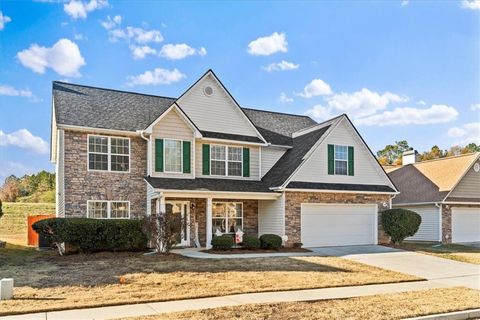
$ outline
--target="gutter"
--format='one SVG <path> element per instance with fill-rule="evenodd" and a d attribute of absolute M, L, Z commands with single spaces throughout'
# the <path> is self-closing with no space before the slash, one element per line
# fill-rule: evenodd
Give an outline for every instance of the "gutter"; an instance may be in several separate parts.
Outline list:
<path fill-rule="evenodd" d="M 151 158 L 150 154 L 151 150 L 151 142 L 150 138 L 145 137 L 145 130 L 137 130 L 137 133 L 139 133 L 141 138 L 146 141 L 147 141 L 147 175 L 150 175 L 151 173 Z"/>

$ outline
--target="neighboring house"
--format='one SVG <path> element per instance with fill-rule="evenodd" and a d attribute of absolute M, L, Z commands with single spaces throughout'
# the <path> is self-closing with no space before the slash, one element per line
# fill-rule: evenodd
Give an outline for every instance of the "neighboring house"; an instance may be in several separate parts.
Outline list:
<path fill-rule="evenodd" d="M 58 82 L 53 82 L 53 97 L 51 159 L 56 163 L 57 181 L 57 215 L 61 217 L 136 218 L 153 213 L 172 211 L 181 215 L 189 222 L 183 228 L 180 243 L 187 246 L 199 245 L 209 247 L 213 235 L 217 233 L 232 233 L 240 229 L 251 235 L 270 233 L 285 236 L 287 246 L 302 242 L 304 246 L 322 246 L 378 243 L 378 212 L 389 208 L 391 199 L 397 190 L 347 116 L 343 115 L 319 124 L 305 116 L 242 108 L 210 69 L 177 99 Z"/>
<path fill-rule="evenodd" d="M 418 231 L 415 235 L 407 240 L 433 241 L 440 241 L 448 243 L 476 242 L 480 240 L 480 153 L 476 153 L 426 161 L 418 162 L 418 154 L 412 150 L 404 153 L 402 166 L 386 169 L 390 177 L 401 193 L 392 200 L 393 207 L 399 207 L 412 210 L 420 214 L 422 218 L 422 222 Z"/>

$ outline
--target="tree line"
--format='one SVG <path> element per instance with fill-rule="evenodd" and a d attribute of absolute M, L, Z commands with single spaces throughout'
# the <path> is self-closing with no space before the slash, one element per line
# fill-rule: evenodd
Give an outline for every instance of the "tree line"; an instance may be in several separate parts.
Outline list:
<path fill-rule="evenodd" d="M 476 152 L 480 152 L 480 146 L 474 143 L 470 143 L 465 146 L 451 146 L 448 150 L 444 150 L 440 149 L 436 144 L 430 150 L 419 153 L 420 161 L 423 161 L 448 157 L 471 153 Z M 403 152 L 407 151 L 412 149 L 406 140 L 400 140 L 402 141 L 397 141 L 393 144 L 385 146 L 385 147 L 377 152 L 377 158 L 381 165 L 402 165 L 402 156 Z"/>
<path fill-rule="evenodd" d="M 25 175 L 21 177 L 16 177 L 14 174 L 7 177 L 0 189 L 0 200 L 6 202 L 15 202 L 21 198 L 33 196 L 49 192 L 54 194 L 55 186 L 55 174 L 44 170 L 35 174 L 29 175 Z"/>

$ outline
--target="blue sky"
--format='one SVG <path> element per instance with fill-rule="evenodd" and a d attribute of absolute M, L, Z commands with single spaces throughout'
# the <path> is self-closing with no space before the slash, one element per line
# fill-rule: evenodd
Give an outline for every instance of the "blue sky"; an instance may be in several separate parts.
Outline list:
<path fill-rule="evenodd" d="M 85 0 L 20 2 L 1 0 L 0 8 L 0 179 L 11 173 L 19 175 L 43 169 L 53 170 L 48 154 L 51 110 L 51 84 L 53 80 L 177 97 L 208 69 L 212 68 L 242 106 L 292 113 L 307 114 L 320 120 L 345 112 L 353 119 L 362 135 L 374 151 L 394 141 L 405 139 L 420 152 L 436 144 L 443 148 L 470 142 L 480 143 L 480 49 L 480 1 L 403 1 L 247 2 L 174 2 Z"/>

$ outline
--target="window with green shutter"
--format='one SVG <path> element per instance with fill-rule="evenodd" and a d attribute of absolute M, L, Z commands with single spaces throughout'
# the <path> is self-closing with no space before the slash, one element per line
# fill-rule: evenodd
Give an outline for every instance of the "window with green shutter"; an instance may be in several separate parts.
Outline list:
<path fill-rule="evenodd" d="M 334 145 L 328 144 L 327 150 L 328 156 L 328 174 L 330 175 L 334 175 L 335 166 L 334 153 Z"/>
<path fill-rule="evenodd" d="M 349 176 L 353 176 L 354 174 L 354 148 L 353 146 L 349 146 L 348 149 L 348 174 Z"/>
<path fill-rule="evenodd" d="M 189 174 L 190 172 L 191 174 L 191 142 L 189 141 L 183 141 L 183 173 Z"/>
<path fill-rule="evenodd" d="M 244 149 L 243 147 L 243 177 L 250 177 L 250 149 L 245 147 Z"/>
<path fill-rule="evenodd" d="M 327 152 L 328 154 L 328 175 L 345 175 L 354 176 L 354 146 L 334 145 L 329 144 Z"/>
<path fill-rule="evenodd" d="M 155 172 L 163 172 L 164 170 L 164 166 L 163 168 L 164 163 L 163 146 L 163 139 L 155 139 Z"/>
<path fill-rule="evenodd" d="M 205 175 L 210 175 L 210 145 L 208 144 L 203 144 L 202 147 L 202 174 Z"/>

